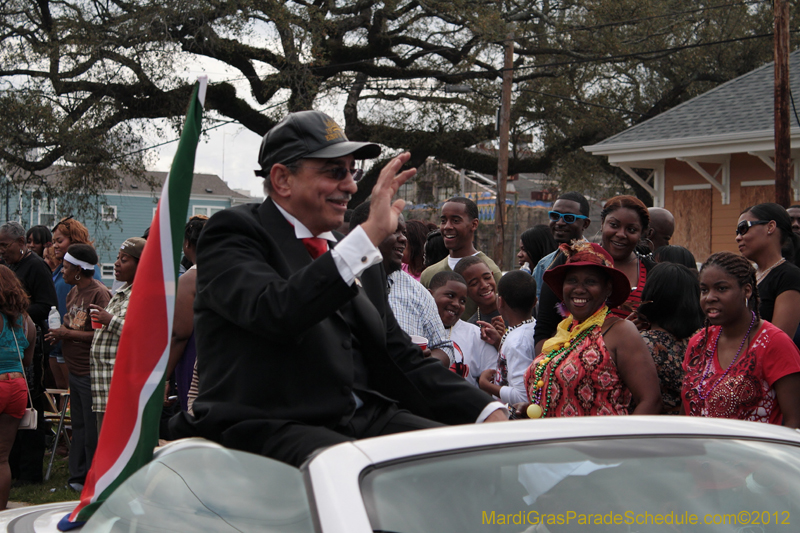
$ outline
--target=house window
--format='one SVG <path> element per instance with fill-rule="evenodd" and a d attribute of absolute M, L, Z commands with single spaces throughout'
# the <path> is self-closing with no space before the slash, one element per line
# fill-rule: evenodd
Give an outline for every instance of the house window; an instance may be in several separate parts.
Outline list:
<path fill-rule="evenodd" d="M 204 215 L 209 217 L 218 212 L 223 210 L 223 207 L 213 206 L 193 206 L 192 212 L 192 216 L 199 215 Z"/>
<path fill-rule="evenodd" d="M 101 217 L 102 221 L 107 222 L 114 222 L 117 218 L 117 206 L 113 205 L 107 205 L 102 207 L 102 213 Z"/>
<path fill-rule="evenodd" d="M 414 204 L 416 203 L 414 183 L 409 180 L 407 182 L 400 186 L 396 195 L 397 197 L 406 200 L 410 204 Z"/>
<path fill-rule="evenodd" d="M 57 200 L 43 199 L 39 201 L 38 224 L 46 226 L 49 228 L 55 225 L 57 221 Z"/>
<path fill-rule="evenodd" d="M 444 202 L 449 199 L 455 196 L 457 192 L 456 187 L 452 186 L 446 187 L 437 187 L 437 198 L 438 202 Z"/>
<path fill-rule="evenodd" d="M 114 263 L 102 263 L 101 266 L 101 279 L 115 279 L 114 272 Z"/>

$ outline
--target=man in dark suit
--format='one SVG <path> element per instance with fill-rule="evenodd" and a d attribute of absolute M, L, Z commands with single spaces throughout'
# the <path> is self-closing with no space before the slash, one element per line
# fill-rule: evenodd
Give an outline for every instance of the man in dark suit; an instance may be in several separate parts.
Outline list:
<path fill-rule="evenodd" d="M 269 198 L 260 205 L 250 204 L 216 213 L 206 224 L 197 247 L 198 276 L 195 309 L 199 394 L 193 406 L 194 416 L 179 414 L 170 423 L 175 436 L 199 435 L 233 448 L 259 453 L 298 466 L 316 449 L 349 440 L 447 424 L 471 423 L 506 419 L 504 408 L 423 353 L 399 327 L 387 303 L 386 282 L 377 245 L 395 230 L 404 201 L 391 199 L 401 186 L 416 170 L 399 171 L 410 155 L 400 155 L 385 166 L 372 193 L 372 207 L 368 220 L 338 242 L 332 231 L 340 226 L 361 171 L 354 170 L 355 160 L 378 157 L 380 149 L 376 144 L 349 142 L 337 124 L 322 112 L 308 111 L 291 114 L 266 134 L 258 157 Z"/>

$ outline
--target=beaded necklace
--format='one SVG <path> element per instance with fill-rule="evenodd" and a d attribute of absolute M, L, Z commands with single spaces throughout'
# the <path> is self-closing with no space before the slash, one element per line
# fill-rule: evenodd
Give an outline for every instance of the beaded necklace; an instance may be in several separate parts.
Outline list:
<path fill-rule="evenodd" d="M 534 383 L 533 387 L 534 391 L 531 397 L 532 404 L 528 407 L 527 411 L 528 417 L 532 419 L 539 418 L 543 418 L 548 414 L 551 398 L 552 381 L 555 372 L 560 363 L 566 358 L 575 346 L 579 345 L 581 341 L 593 331 L 599 325 L 594 325 L 579 334 L 574 340 L 572 340 L 560 348 L 550 351 L 537 365 L 534 371 Z M 543 377 L 549 366 L 549 371 L 547 385 L 547 391 L 544 406 L 542 406 L 542 397 L 544 385 Z M 552 365 L 548 364 L 552 361 Z"/>
<path fill-rule="evenodd" d="M 766 269 L 762 271 L 757 272 L 757 276 L 756 283 L 757 285 L 761 283 L 765 278 L 772 270 L 780 265 L 785 262 L 785 258 L 782 258 L 772 265 Z"/>
<path fill-rule="evenodd" d="M 482 321 L 482 317 L 480 309 L 478 307 L 477 312 L 477 319 L 478 321 Z"/>
<path fill-rule="evenodd" d="M 755 313 L 751 311 L 752 317 L 750 324 L 746 333 L 743 338 L 739 348 L 735 356 L 721 377 L 709 388 L 707 393 L 703 394 L 702 388 L 713 365 L 713 359 L 714 355 L 717 351 L 717 344 L 722 332 L 722 327 L 720 327 L 718 334 L 714 340 L 713 346 L 707 350 L 709 357 L 704 373 L 696 388 L 698 396 L 703 400 L 707 398 L 720 382 L 722 382 L 738 359 L 745 345 L 753 327 L 756 321 L 756 317 Z"/>
<path fill-rule="evenodd" d="M 514 326 L 508 327 L 502 337 L 500 343 L 501 348 L 507 337 L 513 330 L 518 328 L 524 325 L 532 323 L 534 320 L 532 317 Z"/>

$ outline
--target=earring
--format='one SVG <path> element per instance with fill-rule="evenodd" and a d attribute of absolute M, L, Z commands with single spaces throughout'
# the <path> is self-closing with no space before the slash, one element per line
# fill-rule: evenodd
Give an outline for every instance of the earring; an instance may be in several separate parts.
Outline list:
<path fill-rule="evenodd" d="M 81 279 L 80 275 L 75 275 L 75 279 L 76 281 L 80 281 Z"/>
<path fill-rule="evenodd" d="M 749 300 L 746 296 L 745 301 L 746 308 L 747 306 L 749 309 Z"/>

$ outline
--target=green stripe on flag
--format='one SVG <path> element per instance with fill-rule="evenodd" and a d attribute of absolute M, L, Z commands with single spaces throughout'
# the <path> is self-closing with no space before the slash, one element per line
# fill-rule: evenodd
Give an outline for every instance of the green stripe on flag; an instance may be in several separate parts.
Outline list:
<path fill-rule="evenodd" d="M 153 451 L 158 442 L 164 390 L 164 370 L 167 365 L 174 310 L 175 288 L 194 171 L 194 163 L 201 127 L 206 80 L 202 78 L 193 91 L 180 141 L 157 209 L 158 224 L 154 224 L 137 269 L 141 274 L 135 279 L 117 354 L 106 413 L 98 446 L 79 504 L 69 517 L 57 524 L 59 529 L 66 530 L 88 519 L 119 485 L 152 459 Z"/>

